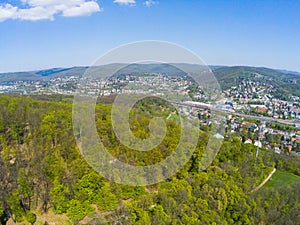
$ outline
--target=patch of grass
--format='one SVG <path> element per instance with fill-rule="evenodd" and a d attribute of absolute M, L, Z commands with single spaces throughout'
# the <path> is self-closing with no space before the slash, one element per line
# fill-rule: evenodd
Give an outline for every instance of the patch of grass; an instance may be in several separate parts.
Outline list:
<path fill-rule="evenodd" d="M 51 210 L 50 210 L 46 213 L 41 214 L 40 212 L 35 212 L 37 216 L 37 219 L 36 224 L 39 225 L 44 225 L 46 220 L 48 224 L 60 224 L 71 225 L 73 224 L 69 218 L 64 214 L 56 214 Z"/>
<path fill-rule="evenodd" d="M 176 114 L 170 114 L 170 118 L 169 119 L 176 121 L 174 122 L 180 123 L 180 116 Z"/>
<path fill-rule="evenodd" d="M 273 176 L 271 178 L 264 186 L 263 188 L 265 189 L 268 188 L 275 188 L 277 189 L 288 186 L 295 182 L 300 182 L 300 176 L 295 175 L 291 173 L 283 171 L 279 171 L 277 170 Z"/>

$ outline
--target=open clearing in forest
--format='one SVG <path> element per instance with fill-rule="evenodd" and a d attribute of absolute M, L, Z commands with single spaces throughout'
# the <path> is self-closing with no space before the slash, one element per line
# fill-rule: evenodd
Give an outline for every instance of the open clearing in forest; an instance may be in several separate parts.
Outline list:
<path fill-rule="evenodd" d="M 266 184 L 264 185 L 262 189 L 267 188 L 280 188 L 288 186 L 295 182 L 300 182 L 300 176 L 298 176 L 288 172 L 282 171 L 277 170 Z"/>

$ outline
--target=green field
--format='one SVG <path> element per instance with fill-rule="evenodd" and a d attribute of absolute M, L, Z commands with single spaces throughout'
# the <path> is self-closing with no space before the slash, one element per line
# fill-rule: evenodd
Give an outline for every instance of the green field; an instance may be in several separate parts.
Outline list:
<path fill-rule="evenodd" d="M 268 181 L 262 189 L 269 188 L 280 188 L 286 186 L 288 186 L 295 182 L 300 182 L 300 176 L 295 175 L 291 173 L 283 171 L 278 171 L 278 169 L 269 181 Z"/>

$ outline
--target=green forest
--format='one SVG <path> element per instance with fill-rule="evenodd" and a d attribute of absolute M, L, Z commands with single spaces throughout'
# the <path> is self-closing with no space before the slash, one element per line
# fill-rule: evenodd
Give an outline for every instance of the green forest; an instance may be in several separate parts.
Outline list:
<path fill-rule="evenodd" d="M 5 224 L 9 221 L 19 224 L 102 224 L 163 225 L 232 224 L 287 225 L 300 224 L 300 197 L 299 192 L 300 158 L 283 155 L 277 155 L 264 148 L 260 150 L 259 159 L 255 158 L 256 146 L 243 144 L 238 136 L 230 136 L 225 139 L 217 156 L 209 167 L 203 171 L 198 170 L 200 160 L 203 155 L 208 139 L 207 133 L 200 131 L 196 149 L 188 163 L 176 174 L 167 180 L 157 184 L 143 187 L 133 187 L 110 182 L 93 170 L 86 162 L 77 147 L 72 125 L 72 101 L 62 96 L 39 99 L 32 97 L 15 97 L 2 95 L 0 100 L 0 223 Z M 112 154 L 121 161 L 134 165 L 149 165 L 160 161 L 172 153 L 178 141 L 180 133 L 180 126 L 176 120 L 166 119 L 172 109 L 162 103 L 157 109 L 150 100 L 138 104 L 132 110 L 130 117 L 132 131 L 138 138 L 147 138 L 150 132 L 148 128 L 150 119 L 159 111 L 167 126 L 167 134 L 163 142 L 149 154 L 132 151 L 121 144 L 114 134 L 111 123 L 111 106 L 108 102 L 96 104 L 95 112 L 96 116 L 95 120 L 99 137 Z M 277 171 L 270 182 L 256 193 L 252 192 L 276 167 Z"/>

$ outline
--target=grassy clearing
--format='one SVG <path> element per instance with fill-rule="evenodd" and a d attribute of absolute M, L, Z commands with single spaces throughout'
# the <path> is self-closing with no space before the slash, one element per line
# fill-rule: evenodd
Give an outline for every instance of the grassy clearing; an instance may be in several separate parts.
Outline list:
<path fill-rule="evenodd" d="M 270 180 L 264 185 L 263 189 L 270 188 L 280 188 L 288 186 L 295 182 L 300 182 L 300 176 L 295 175 L 291 173 L 283 171 L 279 171 L 277 170 Z"/>

